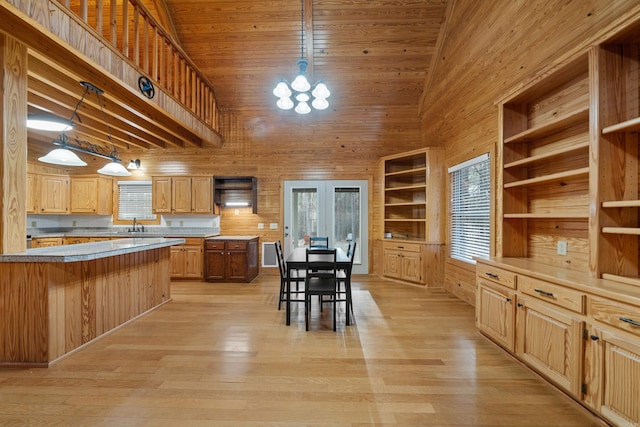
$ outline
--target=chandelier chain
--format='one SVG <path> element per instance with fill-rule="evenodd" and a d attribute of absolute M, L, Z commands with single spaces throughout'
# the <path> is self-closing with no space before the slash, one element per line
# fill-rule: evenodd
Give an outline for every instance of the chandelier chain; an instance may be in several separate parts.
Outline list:
<path fill-rule="evenodd" d="M 301 58 L 304 58 L 304 0 L 301 0 Z"/>

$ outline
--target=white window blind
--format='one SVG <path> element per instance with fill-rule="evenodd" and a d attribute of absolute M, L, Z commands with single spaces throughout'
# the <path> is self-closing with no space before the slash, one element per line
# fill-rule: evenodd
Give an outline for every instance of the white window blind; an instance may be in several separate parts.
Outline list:
<path fill-rule="evenodd" d="M 450 186 L 451 195 L 449 224 L 450 242 L 450 256 L 455 259 L 475 264 L 473 256 L 488 257 L 490 249 L 490 161 L 488 153 L 449 168 Z"/>
<path fill-rule="evenodd" d="M 118 220 L 132 220 L 135 218 L 138 220 L 155 220 L 156 216 L 152 211 L 152 185 L 151 181 L 118 181 L 119 194 L 118 207 Z"/>

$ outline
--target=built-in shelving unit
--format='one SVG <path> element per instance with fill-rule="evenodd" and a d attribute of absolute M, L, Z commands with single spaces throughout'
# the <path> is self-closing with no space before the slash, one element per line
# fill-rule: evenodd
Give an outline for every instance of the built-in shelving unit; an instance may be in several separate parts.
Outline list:
<path fill-rule="evenodd" d="M 590 137 L 589 118 L 590 110 L 589 73 L 589 57 L 585 54 L 502 101 L 499 106 L 501 122 L 498 155 L 502 171 L 498 178 L 500 191 L 498 195 L 499 237 L 497 251 L 500 256 L 531 258 L 538 261 L 581 270 L 588 268 L 588 251 L 589 185 L 590 170 L 589 159 Z M 571 252 L 563 259 L 556 256 L 556 244 L 561 240 L 568 241 Z"/>
<path fill-rule="evenodd" d="M 595 238 L 591 262 L 596 276 L 640 287 L 640 203 L 638 167 L 638 154 L 640 123 L 640 31 L 631 31 L 593 49 L 594 73 L 598 83 L 598 108 L 599 130 L 593 152 L 593 167 L 596 172 L 596 199 L 593 203 L 599 207 L 591 232 Z"/>
<path fill-rule="evenodd" d="M 257 214 L 257 178 L 250 176 L 214 176 L 214 198 L 215 212 L 220 214 L 220 209 L 226 207 L 236 208 L 245 207 L 252 207 L 252 212 Z"/>

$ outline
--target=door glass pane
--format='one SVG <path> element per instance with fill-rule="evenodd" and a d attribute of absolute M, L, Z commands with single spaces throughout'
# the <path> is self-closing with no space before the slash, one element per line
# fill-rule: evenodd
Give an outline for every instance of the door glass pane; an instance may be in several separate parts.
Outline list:
<path fill-rule="evenodd" d="M 360 220 L 361 216 L 360 205 L 360 188 L 356 187 L 336 187 L 334 191 L 334 229 L 333 244 L 347 252 L 349 242 L 353 240 L 357 242 L 356 252 L 354 259 L 354 263 L 360 263 L 360 251 L 361 247 L 360 238 Z"/>
<path fill-rule="evenodd" d="M 293 248 L 308 246 L 310 236 L 317 236 L 318 226 L 318 192 L 316 188 L 294 188 L 292 191 L 292 223 L 291 228 L 292 242 Z"/>

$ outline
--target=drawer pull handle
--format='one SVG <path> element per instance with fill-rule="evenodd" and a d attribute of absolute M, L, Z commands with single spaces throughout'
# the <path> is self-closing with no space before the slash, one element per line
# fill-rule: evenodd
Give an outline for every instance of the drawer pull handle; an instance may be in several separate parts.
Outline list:
<path fill-rule="evenodd" d="M 628 323 L 634 326 L 640 327 L 640 322 L 635 321 L 632 319 L 621 317 L 618 319 L 626 323 Z"/>
<path fill-rule="evenodd" d="M 397 246 L 398 249 L 404 249 L 404 246 Z"/>
<path fill-rule="evenodd" d="M 554 297 L 554 294 L 550 292 L 545 291 L 540 289 L 534 289 L 534 291 L 544 296 L 549 297 Z"/>
<path fill-rule="evenodd" d="M 518 303 L 517 306 L 521 308 L 524 307 L 524 304 L 520 303 Z"/>
<path fill-rule="evenodd" d="M 506 299 L 505 297 L 506 302 L 511 302 L 511 298 L 507 297 Z"/>
<path fill-rule="evenodd" d="M 590 336 L 591 340 L 595 341 L 599 340 L 599 337 L 595 335 L 592 335 Z"/>
<path fill-rule="evenodd" d="M 485 275 L 489 277 L 494 279 L 498 279 L 500 277 L 497 275 L 492 273 L 486 272 Z"/>

